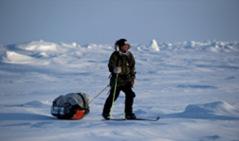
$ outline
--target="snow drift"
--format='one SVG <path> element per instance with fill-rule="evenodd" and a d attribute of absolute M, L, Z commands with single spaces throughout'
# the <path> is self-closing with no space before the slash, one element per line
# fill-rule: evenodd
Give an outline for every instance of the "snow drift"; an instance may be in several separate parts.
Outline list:
<path fill-rule="evenodd" d="M 193 105 L 188 105 L 183 113 L 183 114 L 187 114 L 198 115 L 220 115 L 235 116 L 239 116 L 239 110 L 228 103 L 227 102 L 219 101 L 215 101 L 215 102 L 203 104 Z"/>
<path fill-rule="evenodd" d="M 216 101 L 214 102 L 202 104 L 191 104 L 187 106 L 183 112 L 179 113 L 166 115 L 165 117 L 171 117 L 176 118 L 174 117 L 181 118 L 191 118 L 206 119 L 225 120 L 239 120 L 239 110 L 233 106 L 226 102 L 220 101 Z"/>
<path fill-rule="evenodd" d="M 33 58 L 29 56 L 17 53 L 13 51 L 7 51 L 6 54 L 5 58 L 7 59 L 4 59 L 7 64 L 7 62 L 12 63 L 13 63 L 26 64 L 24 63 L 28 64 L 33 63 L 34 58 Z"/>

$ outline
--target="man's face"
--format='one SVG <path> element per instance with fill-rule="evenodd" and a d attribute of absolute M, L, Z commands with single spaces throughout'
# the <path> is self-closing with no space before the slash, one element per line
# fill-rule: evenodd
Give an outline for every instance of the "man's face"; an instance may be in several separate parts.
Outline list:
<path fill-rule="evenodd" d="M 126 44 L 122 46 L 121 45 L 120 50 L 125 53 L 128 51 L 129 47 L 129 46 L 130 45 Z"/>

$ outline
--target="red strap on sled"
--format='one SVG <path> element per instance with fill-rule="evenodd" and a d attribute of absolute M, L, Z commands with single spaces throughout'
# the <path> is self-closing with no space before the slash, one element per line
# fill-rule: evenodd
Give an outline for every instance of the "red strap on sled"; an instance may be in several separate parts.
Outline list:
<path fill-rule="evenodd" d="M 72 118 L 74 120 L 78 120 L 83 118 L 85 114 L 85 110 L 80 109 L 76 110 L 76 111 Z"/>

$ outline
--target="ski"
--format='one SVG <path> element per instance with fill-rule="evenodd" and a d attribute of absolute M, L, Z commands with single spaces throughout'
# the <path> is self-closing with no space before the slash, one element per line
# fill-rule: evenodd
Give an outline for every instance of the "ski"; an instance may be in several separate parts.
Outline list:
<path fill-rule="evenodd" d="M 132 120 L 145 121 L 157 121 L 161 118 L 158 116 L 155 118 L 140 118 L 140 117 L 135 119 L 131 119 L 119 118 L 112 118 L 108 120 L 111 121 L 109 120 L 117 121 L 127 121 L 125 120 L 132 121 L 130 120 L 134 121 Z"/>
<path fill-rule="evenodd" d="M 135 119 L 135 120 L 149 121 L 157 121 L 161 118 L 158 116 L 155 118 L 140 118 L 140 117 Z M 134 119 L 133 119 L 133 120 L 134 120 Z"/>

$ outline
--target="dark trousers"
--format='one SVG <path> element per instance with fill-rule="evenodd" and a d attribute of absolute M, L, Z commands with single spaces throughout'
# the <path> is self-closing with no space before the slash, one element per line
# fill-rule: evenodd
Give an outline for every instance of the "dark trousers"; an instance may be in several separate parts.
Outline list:
<path fill-rule="evenodd" d="M 117 87 L 116 89 L 114 101 L 116 101 L 120 93 L 120 91 L 123 91 L 125 94 L 125 114 L 128 115 L 132 114 L 133 112 L 133 105 L 135 94 L 132 89 L 131 87 L 127 86 L 120 86 L 122 87 Z M 109 96 L 108 97 L 106 100 L 103 111 L 104 116 L 105 115 L 109 115 L 110 114 L 111 106 L 112 108 L 113 98 L 114 89 L 115 88 L 111 87 Z"/>

